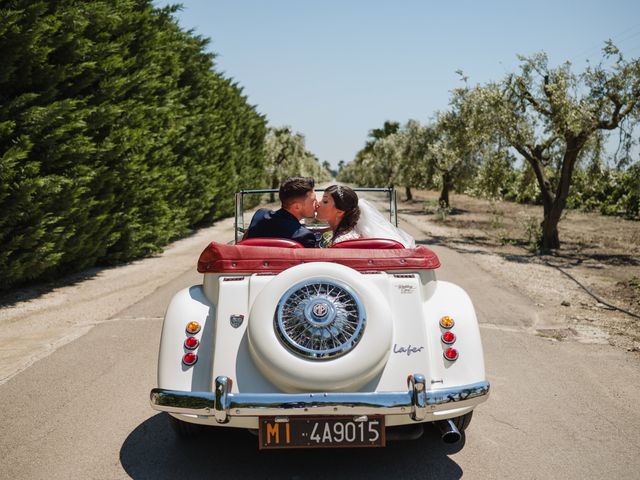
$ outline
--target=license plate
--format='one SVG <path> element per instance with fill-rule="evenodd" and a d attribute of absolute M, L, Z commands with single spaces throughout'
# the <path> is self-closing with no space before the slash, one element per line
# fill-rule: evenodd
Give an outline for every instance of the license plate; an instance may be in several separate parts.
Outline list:
<path fill-rule="evenodd" d="M 312 416 L 292 416 L 288 417 L 259 417 L 259 449 L 330 447 L 328 448 L 351 447 L 385 447 L 385 439 L 384 416 L 340 417 Z"/>

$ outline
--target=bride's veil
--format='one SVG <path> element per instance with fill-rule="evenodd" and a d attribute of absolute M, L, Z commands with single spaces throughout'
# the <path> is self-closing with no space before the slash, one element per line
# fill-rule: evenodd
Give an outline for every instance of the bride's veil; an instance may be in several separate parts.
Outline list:
<path fill-rule="evenodd" d="M 415 248 L 415 240 L 408 234 L 395 226 L 385 218 L 383 214 L 370 202 L 364 199 L 360 198 L 358 204 L 360 211 L 360 216 L 354 230 L 363 238 L 385 238 L 394 240 L 400 242 L 407 248 Z"/>

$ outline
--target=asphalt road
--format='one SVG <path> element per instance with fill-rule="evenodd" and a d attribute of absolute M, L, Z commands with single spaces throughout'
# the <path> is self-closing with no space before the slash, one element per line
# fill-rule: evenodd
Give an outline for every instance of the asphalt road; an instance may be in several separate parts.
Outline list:
<path fill-rule="evenodd" d="M 175 437 L 165 417 L 149 408 L 148 393 L 155 385 L 157 353 L 164 310 L 173 292 L 201 281 L 194 264 L 204 243 L 191 239 L 192 249 L 173 256 L 148 261 L 161 271 L 165 261 L 170 275 L 153 274 L 157 285 L 151 290 L 142 287 L 149 279 L 145 261 L 137 264 L 136 282 L 118 297 L 109 297 L 109 315 L 101 316 L 91 302 L 84 302 L 85 316 L 103 319 L 80 325 L 82 335 L 25 363 L 0 386 L 0 479 L 46 479 L 283 478 L 287 479 L 422 478 L 551 478 L 574 479 L 595 478 L 638 479 L 640 468 L 639 357 L 607 345 L 552 341 L 533 334 L 538 318 L 530 300 L 508 285 L 499 284 L 466 256 L 441 247 L 433 247 L 443 262 L 438 277 L 456 282 L 469 291 L 480 317 L 487 373 L 492 387 L 490 399 L 478 408 L 462 442 L 455 446 L 442 445 L 435 431 L 416 441 L 392 443 L 383 449 L 310 450 L 259 452 L 256 437 L 245 432 L 215 428 L 198 441 L 184 442 Z M 15 315 L 11 323 L 0 326 L 28 339 L 31 334 L 20 327 L 20 315 Z M 216 240 L 231 240 L 229 221 L 213 230 Z M 71 299 L 56 303 L 55 315 L 64 319 L 65 308 L 80 308 Z M 98 284 L 110 276 L 106 272 L 90 280 Z M 408 227 L 418 239 L 428 237 Z M 141 291 L 130 299 L 126 292 Z M 38 311 L 46 317 L 46 307 Z"/>

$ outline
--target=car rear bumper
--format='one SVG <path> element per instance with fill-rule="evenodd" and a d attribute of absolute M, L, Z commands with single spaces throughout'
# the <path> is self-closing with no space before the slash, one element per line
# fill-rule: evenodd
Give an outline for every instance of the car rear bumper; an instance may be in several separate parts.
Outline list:
<path fill-rule="evenodd" d="M 489 393 L 490 384 L 486 381 L 450 388 L 427 390 L 424 375 L 415 374 L 408 377 L 408 390 L 403 392 L 311 393 L 288 394 L 272 393 L 255 394 L 247 393 L 231 393 L 232 381 L 229 377 L 220 376 L 216 378 L 214 392 L 189 392 L 156 388 L 151 391 L 150 400 L 152 408 L 170 413 L 214 417 L 217 423 L 223 424 L 228 422 L 231 417 L 243 417 L 305 415 L 408 415 L 415 421 L 422 421 L 430 414 L 442 411 L 474 406 L 486 400 Z"/>

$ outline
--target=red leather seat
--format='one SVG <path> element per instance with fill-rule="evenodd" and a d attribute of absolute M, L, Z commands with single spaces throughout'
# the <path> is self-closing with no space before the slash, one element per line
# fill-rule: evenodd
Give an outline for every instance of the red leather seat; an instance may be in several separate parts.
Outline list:
<path fill-rule="evenodd" d="M 198 261 L 198 273 L 256 273 L 263 272 L 278 273 L 294 266 L 311 262 L 329 262 L 341 264 L 359 271 L 387 271 L 433 269 L 437 268 L 441 265 L 436 254 L 421 244 L 412 249 L 401 248 L 379 249 L 353 248 L 287 248 L 244 245 L 228 245 L 212 242 L 203 251 Z"/>
<path fill-rule="evenodd" d="M 290 239 L 282 238 L 247 238 L 249 239 L 244 239 L 237 243 L 237 245 L 254 246 L 270 247 L 289 248 L 305 248 L 303 245 L 296 241 Z"/>
<path fill-rule="evenodd" d="M 362 249 L 405 249 L 404 245 L 394 240 L 381 238 L 360 238 L 358 239 L 348 240 L 335 244 L 330 248 L 339 248 Z"/>

